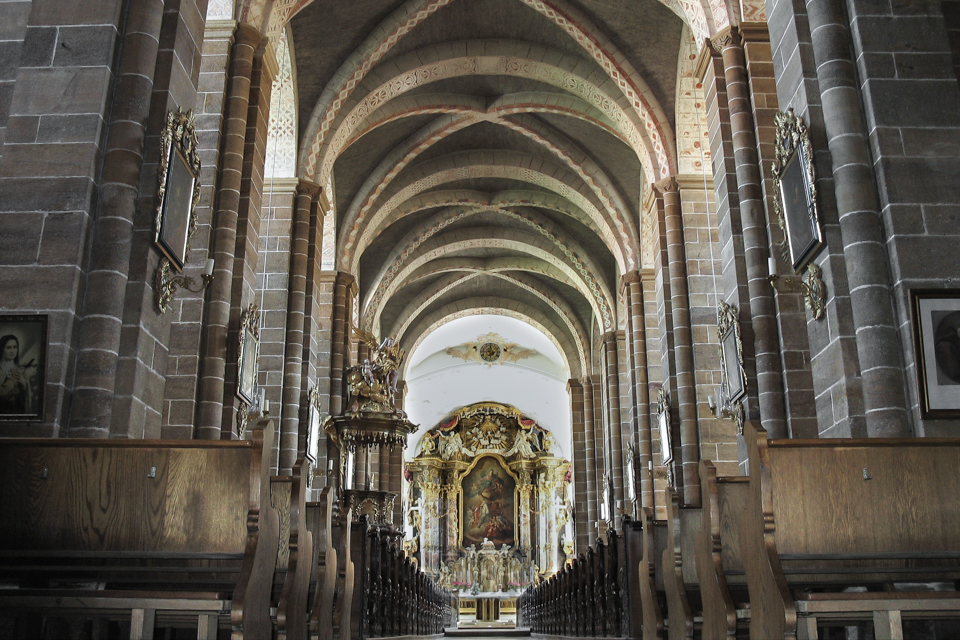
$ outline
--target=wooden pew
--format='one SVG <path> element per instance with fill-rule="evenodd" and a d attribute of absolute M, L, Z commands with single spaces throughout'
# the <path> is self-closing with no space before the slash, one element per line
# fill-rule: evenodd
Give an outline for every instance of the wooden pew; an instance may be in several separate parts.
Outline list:
<path fill-rule="evenodd" d="M 702 460 L 699 469 L 703 500 L 701 529 L 696 541 L 696 560 L 702 606 L 702 636 L 710 639 L 735 638 L 747 631 L 749 623 L 749 609 L 743 565 L 740 555 L 739 531 L 741 518 L 746 508 L 749 477 L 743 476 L 718 477 L 715 466 L 708 460 Z"/>
<path fill-rule="evenodd" d="M 539 637 L 557 638 L 562 637 L 612 637 L 636 639 L 646 637 L 641 629 L 644 619 L 641 591 L 642 574 L 639 569 L 641 564 L 643 533 L 640 523 L 624 516 L 621 530 L 608 530 L 606 541 L 601 539 L 554 575 L 523 593 L 519 599 L 520 623 Z"/>
<path fill-rule="evenodd" d="M 655 640 L 663 638 L 665 630 L 662 611 L 658 594 L 657 565 L 656 559 L 661 558 L 666 546 L 665 527 L 656 524 L 652 510 L 648 508 L 642 510 L 642 555 L 639 568 L 639 583 L 643 622 L 643 640 Z"/>
<path fill-rule="evenodd" d="M 892 589 L 893 582 L 952 581 L 960 577 L 960 438 L 768 440 L 767 433 L 751 422 L 745 427 L 750 473 L 747 508 L 741 531 L 741 552 L 749 590 L 751 613 L 750 638 L 817 638 L 818 621 L 862 619 L 875 620 L 877 638 L 903 638 L 900 617 L 960 617 L 960 592 L 899 592 Z M 843 593 L 844 587 L 865 586 L 880 593 Z"/>
<path fill-rule="evenodd" d="M 333 511 L 335 495 L 331 487 L 324 487 L 317 502 L 307 503 L 307 526 L 312 534 L 315 560 L 310 580 L 314 591 L 309 610 L 309 633 L 321 640 L 333 640 L 333 617 L 334 595 L 336 591 L 338 560 L 337 549 L 334 542 Z"/>
<path fill-rule="evenodd" d="M 55 617 L 71 614 L 97 618 L 107 611 L 123 611 L 131 622 L 131 638 L 152 637 L 156 612 L 190 612 L 198 617 L 198 638 L 217 637 L 213 614 L 228 616 L 233 638 L 269 638 L 273 631 L 270 616 L 270 592 L 278 545 L 278 519 L 270 501 L 269 462 L 273 423 L 265 419 L 250 429 L 248 441 L 184 441 L 95 439 L 7 439 L 0 441 L 0 510 L 6 520 L 0 530 L 0 579 L 21 588 L 0 590 L 0 609 L 10 612 L 34 611 Z M 70 589 L 66 598 L 63 590 L 79 583 L 100 583 L 101 589 Z"/>
<path fill-rule="evenodd" d="M 695 541 L 700 532 L 702 521 L 702 510 L 697 507 L 680 507 L 678 494 L 673 487 L 668 487 L 666 492 L 667 526 L 667 543 L 662 556 L 664 590 L 666 595 L 668 618 L 668 639 L 673 640 L 691 639 L 699 636 L 702 619 L 701 614 L 701 602 L 695 555 Z"/>
<path fill-rule="evenodd" d="M 278 476 L 271 478 L 271 490 L 273 506 L 279 515 L 280 531 L 276 570 L 274 581 L 274 600 L 277 604 L 276 624 L 276 640 L 309 640 L 308 629 L 308 598 L 313 567 L 313 536 L 306 523 L 306 504 L 305 500 L 307 463 L 304 458 L 299 458 L 293 467 L 291 476 Z"/>

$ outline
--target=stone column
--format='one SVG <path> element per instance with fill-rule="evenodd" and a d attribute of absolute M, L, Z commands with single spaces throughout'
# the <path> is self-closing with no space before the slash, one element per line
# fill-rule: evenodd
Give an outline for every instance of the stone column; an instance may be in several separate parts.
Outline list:
<path fill-rule="evenodd" d="M 677 403 L 680 422 L 680 439 L 683 500 L 685 505 L 699 506 L 700 502 L 700 489 L 698 471 L 700 448 L 696 409 L 696 397 L 686 262 L 679 188 L 675 179 L 671 177 L 656 183 L 653 187 L 663 196 L 664 208 L 664 219 L 671 297 L 674 341 L 675 375 L 677 383 Z"/>
<path fill-rule="evenodd" d="M 595 442 L 593 396 L 592 382 L 588 376 L 582 380 L 583 397 L 584 447 L 584 463 L 586 494 L 588 544 L 592 545 L 597 540 L 595 525 L 598 519 L 599 489 L 597 483 L 597 470 L 596 466 L 597 452 Z"/>
<path fill-rule="evenodd" d="M 761 422 L 771 438 L 787 438 L 780 356 L 772 288 L 767 280 L 769 252 L 754 123 L 744 55 L 739 33 L 731 27 L 712 41 L 712 45 L 721 53 L 727 92 L 744 248 L 744 255 L 755 349 L 758 394 Z"/>
<path fill-rule="evenodd" d="M 649 470 L 649 464 L 652 459 L 652 451 L 650 427 L 650 415 L 645 322 L 643 310 L 643 298 L 639 272 L 631 272 L 622 277 L 622 285 L 627 304 L 628 322 L 628 347 L 632 352 L 632 365 L 635 405 L 634 444 L 637 449 L 639 468 L 636 472 L 640 479 L 638 496 L 641 508 L 653 508 L 653 492 L 652 477 Z"/>
<path fill-rule="evenodd" d="M 220 439 L 221 433 L 226 366 L 235 252 L 246 134 L 254 55 L 261 38 L 258 30 L 247 25 L 238 25 L 231 55 L 227 85 L 221 163 L 211 255 L 215 262 L 214 279 L 208 289 L 209 298 L 202 361 L 196 436 L 203 439 Z"/>
<path fill-rule="evenodd" d="M 332 324 L 330 383 L 330 414 L 336 416 L 341 415 L 344 409 L 345 398 L 344 374 L 349 365 L 348 347 L 350 343 L 351 325 L 350 318 L 352 306 L 352 290 L 355 285 L 355 280 L 353 276 L 344 272 L 338 272 L 334 287 L 334 303 Z"/>
<path fill-rule="evenodd" d="M 571 404 L 571 414 L 574 484 L 574 494 L 573 498 L 575 513 L 576 543 L 578 549 L 585 549 L 589 543 L 588 531 L 589 517 L 588 505 L 590 498 L 590 494 L 587 481 L 587 453 L 584 408 L 584 392 L 583 385 L 577 379 L 569 379 L 567 388 Z"/>
<path fill-rule="evenodd" d="M 304 331 L 304 319 L 307 276 L 307 260 L 311 210 L 314 206 L 320 190 L 319 186 L 305 180 L 300 180 L 296 192 L 291 239 L 290 267 L 288 285 L 282 401 L 280 427 L 279 475 L 289 475 L 296 461 L 298 450 Z"/>
<path fill-rule="evenodd" d="M 71 400 L 70 435 L 105 437 L 110 431 L 125 294 L 133 237 L 133 219 L 137 204 L 143 158 L 142 154 L 157 62 L 163 7 L 161 2 L 143 2 L 130 5 L 123 47 L 125 55 L 116 81 L 113 112 L 103 157 L 98 209 L 91 239 L 91 247 L 76 366 L 76 389 Z"/>
<path fill-rule="evenodd" d="M 612 331 L 604 334 L 604 347 L 606 371 L 606 383 L 608 406 L 608 424 L 609 430 L 605 449 L 607 454 L 613 487 L 613 497 L 614 509 L 618 501 L 623 506 L 624 494 L 623 461 L 621 438 L 620 385 L 620 376 L 617 331 Z M 611 514 L 612 518 L 616 518 L 616 514 Z"/>
<path fill-rule="evenodd" d="M 603 409 L 603 381 L 601 375 L 595 374 L 590 377 L 592 397 L 593 441 L 594 448 L 596 500 L 597 507 L 595 524 L 601 519 L 602 512 L 600 507 L 603 497 L 604 477 L 608 470 L 608 461 L 607 448 L 605 440 Z"/>
<path fill-rule="evenodd" d="M 894 311 L 884 230 L 881 224 L 869 146 L 862 114 L 857 73 L 850 55 L 851 48 L 848 27 L 839 3 L 834 0 L 808 0 L 806 4 L 828 145 L 832 160 L 833 176 L 861 375 L 867 433 L 873 437 L 904 437 L 910 435 L 905 395 L 900 343 Z"/>

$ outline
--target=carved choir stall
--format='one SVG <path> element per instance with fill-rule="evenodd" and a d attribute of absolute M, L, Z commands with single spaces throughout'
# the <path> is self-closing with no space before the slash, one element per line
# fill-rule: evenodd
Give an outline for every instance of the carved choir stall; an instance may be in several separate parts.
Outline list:
<path fill-rule="evenodd" d="M 405 475 L 410 485 L 410 517 L 414 537 L 405 543 L 408 553 L 416 553 L 424 571 L 450 590 L 480 600 L 492 593 L 508 598 L 536 582 L 557 572 L 564 564 L 573 539 L 568 492 L 570 480 L 570 462 L 560 456 L 553 434 L 511 406 L 486 402 L 463 407 L 422 435 L 417 456 L 406 465 Z"/>

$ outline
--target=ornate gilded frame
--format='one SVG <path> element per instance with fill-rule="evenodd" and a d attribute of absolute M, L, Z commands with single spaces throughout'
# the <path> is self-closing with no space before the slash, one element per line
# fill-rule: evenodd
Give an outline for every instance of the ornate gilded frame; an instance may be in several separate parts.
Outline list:
<path fill-rule="evenodd" d="M 201 167 L 198 151 L 198 144 L 192 110 L 185 112 L 178 109 L 167 113 L 166 126 L 161 137 L 157 201 L 155 221 L 155 243 L 172 268 L 179 272 L 183 269 L 190 247 L 190 239 L 198 225 L 195 209 L 200 197 L 200 183 L 199 178 Z"/>
<path fill-rule="evenodd" d="M 238 341 L 237 372 L 237 380 L 236 395 L 245 405 L 250 406 L 254 404 L 258 370 L 260 308 L 256 303 L 251 303 L 241 314 Z"/>
<path fill-rule="evenodd" d="M 661 460 L 661 466 L 667 466 L 673 461 L 672 434 L 670 411 L 670 393 L 666 388 L 662 387 L 658 390 L 657 403 L 657 407 L 658 427 L 660 436 Z"/>
<path fill-rule="evenodd" d="M 823 234 L 818 212 L 815 169 L 813 151 L 809 133 L 802 119 L 790 109 L 785 112 L 779 112 L 775 118 L 776 132 L 775 157 L 772 166 L 774 181 L 774 211 L 777 222 L 784 235 L 784 241 L 781 245 L 783 256 L 797 274 L 808 263 L 823 244 Z"/>
<path fill-rule="evenodd" d="M 308 392 L 307 414 L 308 420 L 308 427 L 306 449 L 306 455 L 316 463 L 318 459 L 317 451 L 319 444 L 319 440 L 321 425 L 321 406 L 320 408 L 321 394 L 320 389 L 318 384 L 314 384 Z"/>
<path fill-rule="evenodd" d="M 720 301 L 717 308 L 719 352 L 721 376 L 724 402 L 731 404 L 738 401 L 747 393 L 747 381 L 743 357 L 743 348 L 737 308 Z"/>
<path fill-rule="evenodd" d="M 465 520 L 463 487 L 462 482 L 469 475 L 481 459 L 489 457 L 496 459 L 501 466 L 514 480 L 515 486 L 513 522 L 514 532 L 514 548 L 520 548 L 522 542 L 520 539 L 519 512 L 521 479 L 511 470 L 509 465 L 501 455 L 494 453 L 485 453 L 475 457 L 467 468 L 458 474 L 457 481 L 459 508 L 458 546 L 464 549 L 464 524 Z"/>

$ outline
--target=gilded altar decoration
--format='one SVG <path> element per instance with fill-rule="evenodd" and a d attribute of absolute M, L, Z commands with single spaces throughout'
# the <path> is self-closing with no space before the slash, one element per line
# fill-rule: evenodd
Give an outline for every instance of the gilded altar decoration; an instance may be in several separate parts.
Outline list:
<path fill-rule="evenodd" d="M 469 342 L 447 348 L 445 351 L 448 355 L 468 361 L 472 361 L 490 365 L 517 362 L 538 354 L 537 350 L 523 347 L 516 343 L 509 342 L 498 334 L 492 333 L 479 336 L 474 342 Z"/>
<path fill-rule="evenodd" d="M 407 542 L 411 548 L 418 547 L 422 569 L 456 590 L 478 593 L 521 590 L 539 577 L 548 576 L 560 569 L 567 558 L 563 542 L 574 538 L 568 494 L 571 478 L 569 461 L 562 459 L 554 434 L 512 406 L 483 401 L 454 411 L 421 436 L 417 456 L 406 465 L 405 476 L 410 484 L 408 503 L 417 505 L 422 521 L 416 532 L 417 542 Z"/>

